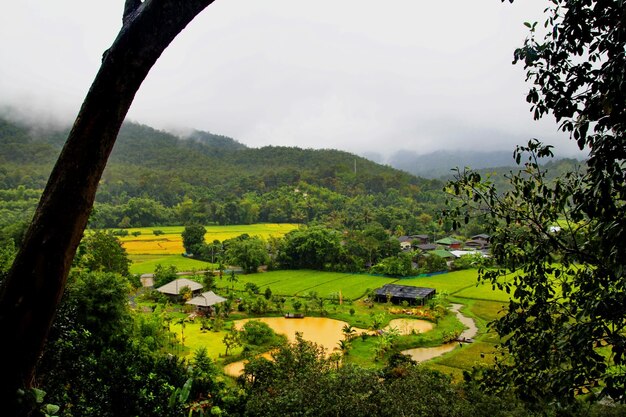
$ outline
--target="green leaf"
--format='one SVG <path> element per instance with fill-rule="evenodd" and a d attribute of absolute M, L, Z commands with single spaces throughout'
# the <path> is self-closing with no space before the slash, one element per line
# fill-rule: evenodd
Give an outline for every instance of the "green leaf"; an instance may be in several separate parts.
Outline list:
<path fill-rule="evenodd" d="M 60 409 L 61 408 L 57 405 L 51 404 L 47 404 L 44 408 L 44 412 L 47 417 L 52 417 L 56 415 Z"/>
<path fill-rule="evenodd" d="M 42 404 L 43 403 L 46 392 L 40 389 L 34 388 L 32 388 L 32 392 L 35 398 L 35 402 L 38 404 Z"/>

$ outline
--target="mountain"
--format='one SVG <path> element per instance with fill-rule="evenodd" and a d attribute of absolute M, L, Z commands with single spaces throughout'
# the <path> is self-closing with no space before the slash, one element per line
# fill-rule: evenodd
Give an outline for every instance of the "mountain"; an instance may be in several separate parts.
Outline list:
<path fill-rule="evenodd" d="M 221 135 L 217 135 L 212 133 L 201 131 L 195 130 L 185 139 L 187 139 L 201 143 L 209 147 L 215 149 L 232 150 L 236 150 L 247 149 L 246 145 L 243 144 L 229 137 Z"/>
<path fill-rule="evenodd" d="M 513 151 L 489 151 L 485 152 L 473 151 L 438 151 L 431 153 L 421 155 L 411 151 L 399 151 L 392 155 L 387 162 L 392 167 L 426 178 L 437 178 L 449 176 L 453 168 L 460 167 L 458 168 L 470 167 L 476 169 L 511 166 L 514 165 L 513 155 Z"/>
<path fill-rule="evenodd" d="M 294 147 L 268 146 L 261 148 L 249 148 L 234 139 L 212 133 L 196 131 L 184 138 L 140 124 L 128 122 L 123 125 L 99 185 L 92 225 L 99 227 L 181 224 L 190 222 L 232 224 L 258 222 L 289 222 L 332 221 L 339 225 L 376 221 L 388 229 L 417 230 L 417 218 L 432 219 L 444 199 L 441 181 L 421 178 L 400 170 L 374 162 L 347 152 L 330 149 L 303 149 Z M 36 203 L 36 199 L 43 188 L 70 128 L 41 130 L 0 118 L 0 213 L 11 213 L 12 219 L 26 219 Z M 28 191 L 28 200 L 23 199 L 24 190 Z M 15 222 L 6 214 L 6 223 Z"/>

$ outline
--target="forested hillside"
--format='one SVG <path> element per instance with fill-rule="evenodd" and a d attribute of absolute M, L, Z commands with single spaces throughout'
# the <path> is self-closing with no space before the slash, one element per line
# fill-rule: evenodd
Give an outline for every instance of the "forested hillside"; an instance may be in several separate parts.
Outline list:
<path fill-rule="evenodd" d="M 418 233 L 437 227 L 432 221 L 443 200 L 442 181 L 423 179 L 342 151 L 273 147 L 251 149 L 231 138 L 197 131 L 183 139 L 168 133 L 133 123 L 126 123 L 123 127 L 101 182 L 91 225 L 95 227 L 118 227 L 198 223 L 238 224 L 260 222 L 303 222 L 321 221 L 354 227 L 374 221 L 381 223 L 386 229 Z M 3 226 L 25 220 L 29 217 L 67 134 L 67 130 L 45 130 L 0 119 L 0 183 Z"/>

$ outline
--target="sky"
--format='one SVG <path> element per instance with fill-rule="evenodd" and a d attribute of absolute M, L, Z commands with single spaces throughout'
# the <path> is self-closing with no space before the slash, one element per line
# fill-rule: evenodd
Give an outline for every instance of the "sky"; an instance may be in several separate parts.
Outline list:
<path fill-rule="evenodd" d="M 528 33 L 524 21 L 542 21 L 547 0 L 517 0 L 512 4 L 498 0 L 462 0 L 434 1 L 412 0 L 216 0 L 177 37 L 153 68 L 138 93 L 126 119 L 181 134 L 193 128 L 229 136 L 253 148 L 267 145 L 341 149 L 358 154 L 379 154 L 383 158 L 401 150 L 422 154 L 440 150 L 511 150 L 534 137 L 555 145 L 557 155 L 570 156 L 576 151 L 575 143 L 559 131 L 553 119 L 533 121 L 525 96 L 528 90 L 522 65 L 512 65 L 514 48 L 521 46 Z M 4 0 L 0 22 L 0 107 L 19 117 L 46 123 L 71 124 L 100 65 L 102 53 L 110 46 L 120 28 L 124 0 Z"/>

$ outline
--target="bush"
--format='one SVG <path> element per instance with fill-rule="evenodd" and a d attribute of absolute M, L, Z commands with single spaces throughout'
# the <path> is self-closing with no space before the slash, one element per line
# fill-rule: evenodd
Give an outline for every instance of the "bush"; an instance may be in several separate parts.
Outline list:
<path fill-rule="evenodd" d="M 259 289 L 258 285 L 252 282 L 248 282 L 244 285 L 244 289 L 254 294 L 259 294 Z"/>
<path fill-rule="evenodd" d="M 252 320 L 245 323 L 242 328 L 241 332 L 242 340 L 246 343 L 252 345 L 258 346 L 266 344 L 272 340 L 274 336 L 274 331 L 270 327 L 270 326 L 263 322 L 255 320 Z"/>
<path fill-rule="evenodd" d="M 420 266 L 419 272 L 427 274 L 436 272 L 447 271 L 447 264 L 446 259 L 433 254 L 429 254 L 422 257 L 419 262 Z"/>

